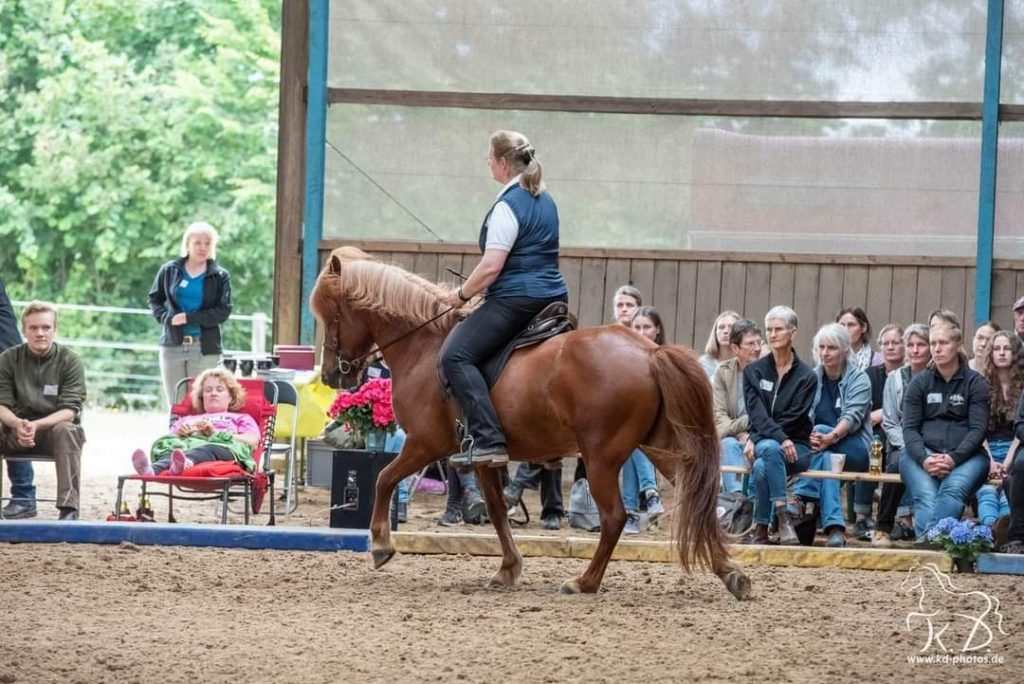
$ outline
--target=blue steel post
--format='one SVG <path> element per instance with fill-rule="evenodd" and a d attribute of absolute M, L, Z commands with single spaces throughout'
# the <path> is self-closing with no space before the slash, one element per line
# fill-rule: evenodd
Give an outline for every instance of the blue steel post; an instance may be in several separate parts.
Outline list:
<path fill-rule="evenodd" d="M 309 13 L 308 89 L 307 94 L 305 194 L 303 230 L 301 324 L 300 339 L 302 344 L 313 344 L 315 335 L 315 324 L 308 303 L 319 269 L 318 247 L 323 234 L 323 201 L 326 136 L 328 38 L 329 0 L 309 0 Z"/>
<path fill-rule="evenodd" d="M 988 5 L 985 62 L 984 89 L 981 147 L 981 157 L 976 268 L 976 299 L 975 322 L 979 323 L 991 318 L 991 290 L 998 146 L 998 135 L 1004 5 L 1004 0 L 989 0 Z"/>

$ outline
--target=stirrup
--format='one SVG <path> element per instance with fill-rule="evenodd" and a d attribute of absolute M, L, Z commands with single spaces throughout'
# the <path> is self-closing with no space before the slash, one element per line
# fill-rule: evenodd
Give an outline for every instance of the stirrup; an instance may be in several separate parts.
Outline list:
<path fill-rule="evenodd" d="M 461 440 L 460 447 L 460 452 L 449 456 L 448 461 L 451 466 L 458 468 L 465 468 L 472 467 L 472 460 L 474 441 L 473 436 L 468 434 Z"/>

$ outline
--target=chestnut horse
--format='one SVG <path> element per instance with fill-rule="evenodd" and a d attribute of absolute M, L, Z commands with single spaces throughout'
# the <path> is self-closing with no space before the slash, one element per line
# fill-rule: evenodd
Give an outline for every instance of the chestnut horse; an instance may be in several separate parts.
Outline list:
<path fill-rule="evenodd" d="M 750 580 L 731 560 L 715 513 L 719 483 L 719 447 L 713 420 L 711 391 L 706 376 L 690 351 L 678 346 L 658 346 L 625 327 L 618 325 L 575 330 L 514 353 L 491 392 L 513 460 L 543 462 L 579 453 L 584 460 L 593 497 L 600 511 L 600 541 L 586 572 L 562 585 L 563 593 L 596 592 L 627 518 L 619 491 L 619 471 L 638 444 L 675 487 L 673 538 L 683 570 L 689 572 L 696 566 L 710 567 L 738 599 L 750 592 Z M 428 464 L 459 451 L 456 422 L 462 413 L 456 400 L 446 400 L 435 370 L 443 340 L 458 318 L 441 300 L 452 291 L 392 265 L 386 264 L 351 246 L 334 249 L 311 294 L 311 308 L 324 326 L 323 380 L 332 387 L 353 387 L 365 359 L 379 344 L 393 375 L 393 409 L 407 436 L 400 455 L 379 474 L 371 525 L 373 562 L 378 569 L 395 554 L 389 527 L 389 503 L 396 484 Z M 523 562 L 511 534 L 498 470 L 482 467 L 476 469 L 503 554 L 501 567 L 490 580 L 490 587 L 512 587 L 519 581 Z"/>

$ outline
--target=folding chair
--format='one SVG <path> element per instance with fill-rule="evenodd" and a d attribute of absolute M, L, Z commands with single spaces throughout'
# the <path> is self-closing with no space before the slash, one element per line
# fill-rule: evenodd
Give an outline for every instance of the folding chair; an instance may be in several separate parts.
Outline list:
<path fill-rule="evenodd" d="M 7 502 L 13 500 L 13 497 L 8 496 L 4 496 L 3 488 L 3 484 L 6 472 L 4 462 L 40 462 L 55 463 L 55 456 L 51 455 L 26 453 L 6 455 L 0 454 L 0 508 Z M 35 502 L 53 503 L 57 503 L 56 493 L 54 498 L 47 498 L 37 497 Z M 0 519 L 5 519 L 1 510 L 0 510 Z"/>
<path fill-rule="evenodd" d="M 297 390 L 293 384 L 285 380 L 269 380 L 276 385 L 278 393 L 277 398 L 277 406 L 292 406 L 292 416 L 290 422 L 290 434 L 287 442 L 273 442 L 270 447 L 270 455 L 286 454 L 285 489 L 284 496 L 286 505 L 285 516 L 290 516 L 297 506 L 297 481 L 295 475 L 296 441 L 299 411 L 299 398 Z"/>
<path fill-rule="evenodd" d="M 148 493 L 168 498 L 168 522 L 175 522 L 173 511 L 174 499 L 191 500 L 222 500 L 221 524 L 226 524 L 229 500 L 244 499 L 244 522 L 249 525 L 250 513 L 258 514 L 269 488 L 269 525 L 275 525 L 274 471 L 270 467 L 270 456 L 277 410 L 278 388 L 275 382 L 262 379 L 240 378 L 239 382 L 246 391 L 246 401 L 241 411 L 253 417 L 260 429 L 261 441 L 252 454 L 257 466 L 256 472 L 248 473 L 237 462 L 216 461 L 197 464 L 176 476 L 165 473 L 158 475 L 119 475 L 115 511 L 121 511 L 124 482 L 139 481 L 143 484 L 141 494 L 144 498 Z M 176 390 L 176 396 L 181 396 L 184 385 L 184 397 L 171 407 L 171 424 L 181 417 L 193 414 L 189 394 L 192 378 L 180 382 Z M 167 485 L 167 492 L 147 490 L 150 484 Z"/>

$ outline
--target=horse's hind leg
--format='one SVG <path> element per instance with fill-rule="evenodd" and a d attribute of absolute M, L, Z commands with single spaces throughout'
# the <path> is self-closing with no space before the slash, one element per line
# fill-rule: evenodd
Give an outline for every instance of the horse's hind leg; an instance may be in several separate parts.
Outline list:
<path fill-rule="evenodd" d="M 501 480 L 499 471 L 491 468 L 477 468 L 476 471 L 484 494 L 489 516 L 498 536 L 502 551 L 502 564 L 498 571 L 491 577 L 488 586 L 493 588 L 512 587 L 518 584 L 522 568 L 522 558 L 513 539 L 507 516 L 507 509 L 503 498 Z"/>
<path fill-rule="evenodd" d="M 626 457 L 615 459 L 603 453 L 586 460 L 588 479 L 592 495 L 600 511 L 600 539 L 596 550 L 586 571 L 578 577 L 564 583 L 561 588 L 561 593 L 596 593 L 599 589 L 608 563 L 626 522 L 626 513 L 620 494 L 618 479 L 619 471 Z"/>

